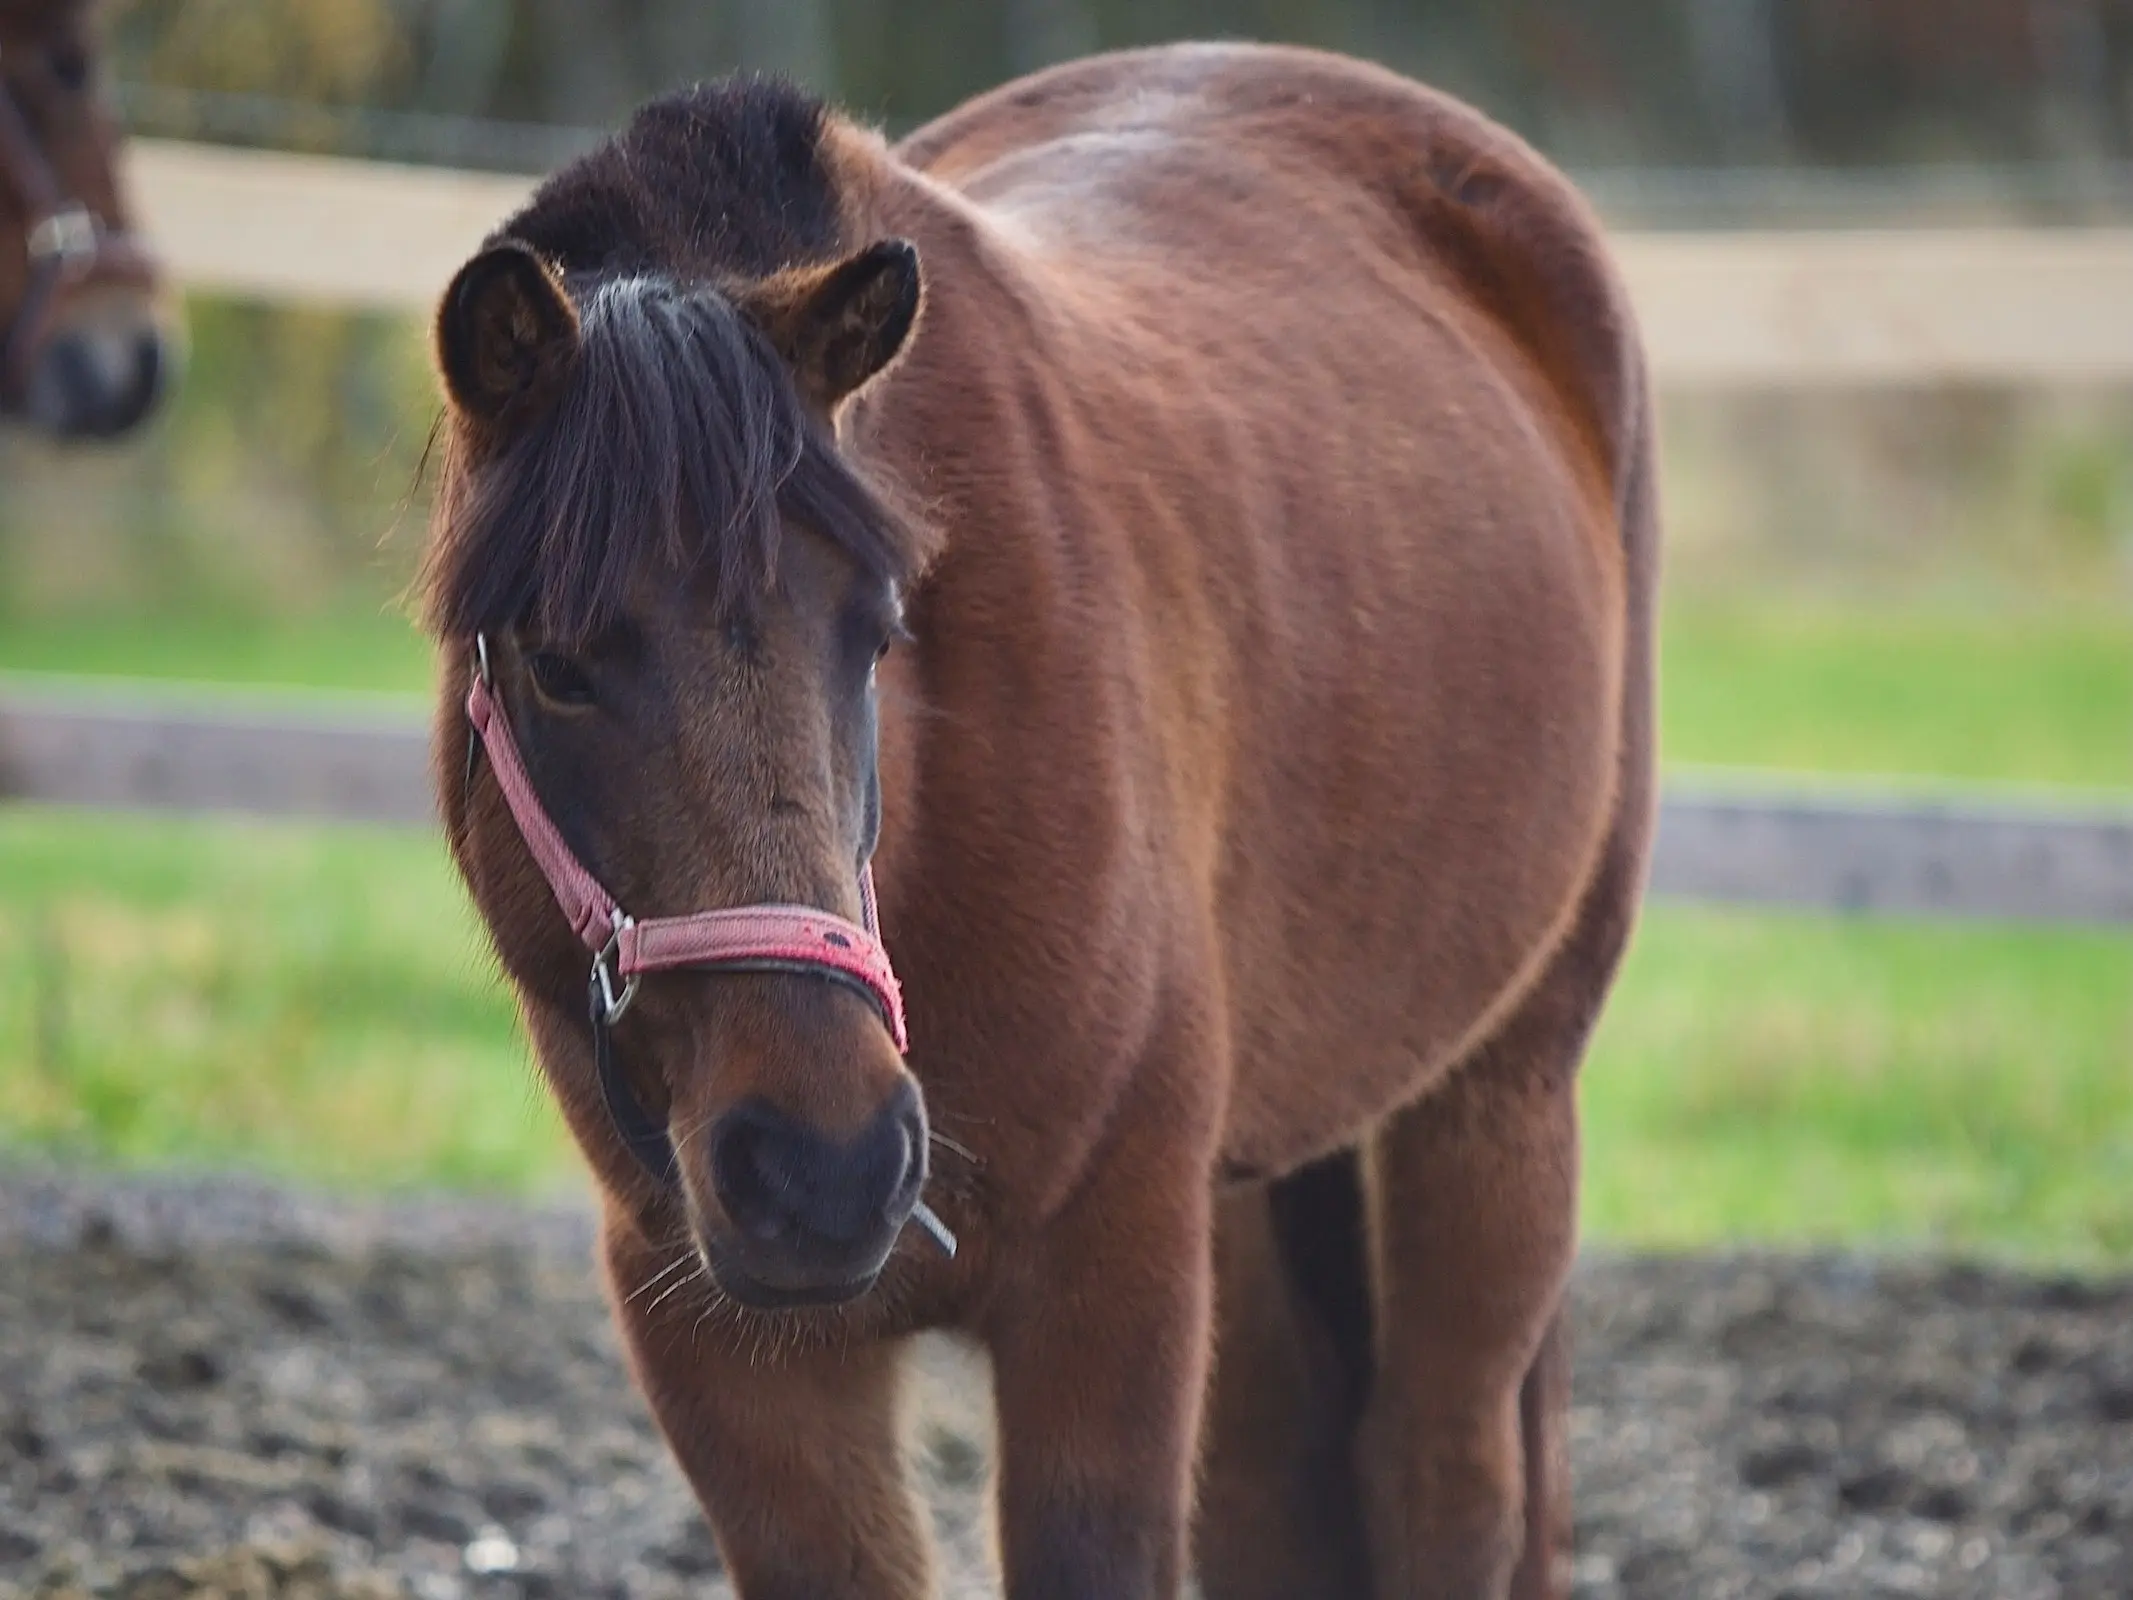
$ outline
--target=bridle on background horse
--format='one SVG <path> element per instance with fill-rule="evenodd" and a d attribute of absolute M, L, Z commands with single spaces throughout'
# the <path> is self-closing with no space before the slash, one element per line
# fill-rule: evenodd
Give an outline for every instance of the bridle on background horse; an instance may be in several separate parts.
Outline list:
<path fill-rule="evenodd" d="M 133 231 L 108 227 L 65 189 L 4 76 L 0 71 L 0 173 L 15 190 L 26 212 L 29 273 L 22 300 L 0 334 L 0 395 L 10 403 L 19 401 L 28 383 L 30 365 L 66 290 L 92 281 L 152 290 L 157 280 L 155 258 L 143 239 Z"/>
<path fill-rule="evenodd" d="M 619 1069 L 611 1036 L 647 973 L 686 970 L 794 973 L 824 978 L 854 988 L 874 1006 L 900 1054 L 909 1052 L 902 993 L 879 932 L 871 864 L 862 866 L 859 877 L 862 925 L 817 909 L 785 904 L 761 904 L 640 920 L 630 917 L 570 849 L 536 793 L 493 685 L 486 637 L 475 636 L 475 665 L 465 710 L 470 726 L 466 773 L 470 780 L 476 755 L 483 750 L 520 834 L 575 933 L 591 952 L 588 1007 L 600 1093 L 618 1134 L 639 1165 L 666 1191 L 679 1187 L 679 1162 L 668 1128 L 645 1110 Z M 956 1238 L 922 1200 L 911 1216 L 948 1256 L 956 1254 Z"/>

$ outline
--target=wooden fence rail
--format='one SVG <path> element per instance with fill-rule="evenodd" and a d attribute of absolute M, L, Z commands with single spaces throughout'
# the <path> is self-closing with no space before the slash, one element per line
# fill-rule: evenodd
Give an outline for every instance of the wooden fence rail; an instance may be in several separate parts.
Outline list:
<path fill-rule="evenodd" d="M 1732 793 L 1708 788 L 1671 790 L 1662 805 L 1652 884 L 1656 894 L 1694 900 L 1952 917 L 2002 917 L 2133 924 L 2133 806 L 2079 809 L 1957 795 L 1921 800 L 1830 791 Z M 407 824 L 425 823 L 433 816 L 426 730 L 417 715 L 347 699 L 328 702 L 281 697 L 141 698 L 138 691 L 0 687 L 0 800 L 151 811 L 226 812 Z"/>
<path fill-rule="evenodd" d="M 1983 382 L 2107 384 L 2133 380 L 2133 228 L 1978 229 L 1623 234 L 1615 241 L 1659 381 L 1673 386 L 1770 388 Z M 131 145 L 132 185 L 150 232 L 183 283 L 217 292 L 349 307 L 427 311 L 460 261 L 530 192 L 526 178 L 154 141 Z"/>

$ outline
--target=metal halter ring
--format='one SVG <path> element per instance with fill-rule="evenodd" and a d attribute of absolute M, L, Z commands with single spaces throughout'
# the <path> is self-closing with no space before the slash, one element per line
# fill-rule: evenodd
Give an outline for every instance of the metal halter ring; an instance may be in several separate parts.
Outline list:
<path fill-rule="evenodd" d="M 76 203 L 65 206 L 40 220 L 31 232 L 27 243 L 28 253 L 33 260 L 56 259 L 63 262 L 89 259 L 97 252 L 99 225 L 86 207 Z"/>
<path fill-rule="evenodd" d="M 609 1027 L 620 1021 L 635 998 L 641 980 L 639 975 L 631 975 L 618 991 L 616 986 L 620 939 L 624 930 L 634 924 L 631 919 L 617 910 L 614 917 L 610 939 L 593 960 L 593 977 L 600 993 L 604 1013 L 603 1020 Z"/>

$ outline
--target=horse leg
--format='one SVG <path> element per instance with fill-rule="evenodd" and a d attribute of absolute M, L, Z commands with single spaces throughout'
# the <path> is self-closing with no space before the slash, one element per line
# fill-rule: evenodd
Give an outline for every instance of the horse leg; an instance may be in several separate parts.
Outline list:
<path fill-rule="evenodd" d="M 1124 1158 L 1107 1160 L 1029 1247 L 1025 1264 L 1002 1286 L 983 1330 L 993 1358 L 999 1442 L 997 1485 L 1000 1545 L 1007 1600 L 1176 1600 L 1183 1580 L 1195 1449 L 1210 1346 L 1212 1201 L 1206 1161 L 1164 1146 L 1162 1114 L 1128 1114 Z"/>
<path fill-rule="evenodd" d="M 1540 1384 L 1531 1412 L 1520 1403 L 1557 1313 L 1574 1252 L 1577 1155 L 1572 1051 L 1521 1057 L 1507 1037 L 1483 1049 L 1426 1099 L 1396 1114 L 1371 1140 L 1369 1168 L 1378 1304 L 1378 1366 L 1357 1444 L 1377 1600 L 1504 1600 L 1527 1543 L 1527 1457 L 1554 1460 L 1564 1422 L 1561 1386 Z M 1563 1595 L 1563 1576 L 1544 1564 L 1528 1594 Z"/>
<path fill-rule="evenodd" d="M 1632 929 L 1649 837 L 1649 773 L 1641 758 L 1629 761 L 1618 817 L 1574 926 L 1531 990 L 1492 1035 L 1431 1094 L 1390 1118 L 1367 1144 L 1378 1362 L 1358 1448 L 1378 1599 L 1561 1600 L 1570 1590 L 1572 1517 L 1567 1451 L 1570 1364 L 1561 1301 L 1575 1250 L 1578 1155 L 1575 1074 Z M 1642 713 L 1629 747 L 1643 749 Z"/>
<path fill-rule="evenodd" d="M 1346 1171 L 1354 1158 L 1343 1155 L 1271 1186 L 1234 1195 L 1220 1203 L 1216 1223 L 1217 1334 L 1195 1518 L 1195 1570 L 1205 1600 L 1355 1600 L 1368 1590 L 1351 1459 L 1352 1433 L 1368 1377 L 1370 1351 L 1359 1198 Z"/>
<path fill-rule="evenodd" d="M 904 1475 L 897 1423 L 902 1350 L 892 1343 L 832 1343 L 827 1349 L 778 1352 L 779 1331 L 766 1321 L 758 1351 L 745 1329 L 736 1337 L 730 1307 L 714 1314 L 696 1337 L 703 1295 L 680 1290 L 662 1301 L 677 1252 L 651 1249 L 632 1226 L 611 1217 L 604 1233 L 605 1266 L 629 1361 L 658 1425 L 707 1514 L 740 1600 L 929 1600 L 933 1593 L 931 1548 L 920 1511 Z"/>
<path fill-rule="evenodd" d="M 1574 1532 L 1567 1430 L 1572 1374 L 1571 1345 L 1565 1314 L 1559 1309 L 1525 1378 L 1521 1393 L 1521 1431 L 1525 1473 L 1525 1545 L 1511 1585 L 1512 1600 L 1553 1600 L 1568 1592 L 1574 1549 Z"/>

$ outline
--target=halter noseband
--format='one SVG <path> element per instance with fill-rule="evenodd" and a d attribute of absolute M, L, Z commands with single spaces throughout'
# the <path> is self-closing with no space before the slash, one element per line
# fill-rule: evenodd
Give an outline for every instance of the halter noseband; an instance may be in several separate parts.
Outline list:
<path fill-rule="evenodd" d="M 0 171 L 14 187 L 26 210 L 29 273 L 22 301 L 0 334 L 0 395 L 10 402 L 18 401 L 28 382 L 30 364 L 66 288 L 92 280 L 152 289 L 156 280 L 155 260 L 142 238 L 131 231 L 109 228 L 84 205 L 65 191 L 42 147 L 30 129 L 12 90 L 0 75 Z"/>
<path fill-rule="evenodd" d="M 476 635 L 476 663 L 465 709 L 470 724 L 469 771 L 477 748 L 484 751 L 520 834 L 575 933 L 593 954 L 588 982 L 588 1007 L 601 1095 L 620 1138 L 645 1171 L 664 1189 L 679 1186 L 679 1163 L 667 1128 L 645 1110 L 618 1068 L 611 1032 L 631 1004 L 643 974 L 680 970 L 799 973 L 845 984 L 869 999 L 901 1055 L 909 1051 L 901 989 L 879 934 L 871 864 L 858 875 L 863 926 L 814 908 L 784 904 L 763 904 L 641 920 L 630 917 L 572 851 L 537 796 L 492 683 L 486 637 Z M 923 1201 L 911 1215 L 948 1255 L 954 1255 L 957 1241 Z"/>

